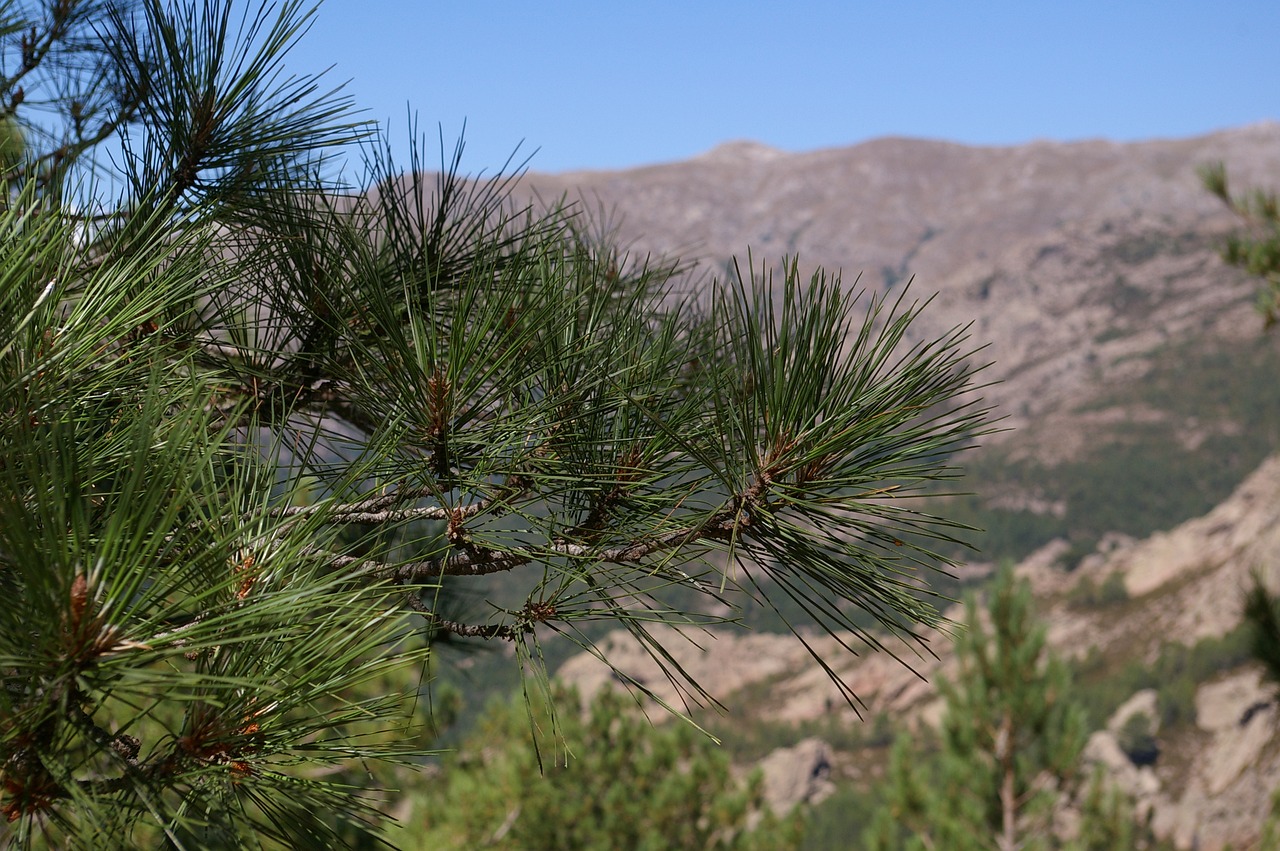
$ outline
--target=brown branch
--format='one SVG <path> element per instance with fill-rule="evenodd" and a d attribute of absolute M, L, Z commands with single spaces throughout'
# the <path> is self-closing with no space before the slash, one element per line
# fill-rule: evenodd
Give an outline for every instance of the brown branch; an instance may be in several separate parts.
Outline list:
<path fill-rule="evenodd" d="M 555 540 L 544 546 L 527 546 L 506 550 L 469 546 L 442 558 L 391 565 L 381 562 L 314 550 L 309 554 L 325 558 L 334 569 L 352 569 L 380 580 L 388 580 L 401 584 L 437 580 L 446 576 L 480 576 L 506 571 L 549 557 L 585 558 L 595 563 L 635 564 L 652 554 L 677 549 L 702 540 L 727 540 L 751 524 L 750 512 L 744 507 L 745 498 L 734 499 L 732 506 L 714 514 L 702 523 L 677 529 L 647 540 L 633 542 L 602 550 L 587 545 Z"/>
<path fill-rule="evenodd" d="M 526 546 L 505 551 L 473 545 L 459 523 L 462 513 L 476 514 L 493 501 L 485 500 L 447 512 L 457 550 L 442 558 L 394 564 L 311 549 L 303 554 L 324 560 L 332 570 L 351 570 L 364 579 L 407 585 L 438 580 L 446 576 L 480 576 L 506 571 L 549 557 L 583 558 L 594 563 L 637 564 L 654 553 L 672 551 L 699 541 L 732 540 L 752 524 L 752 513 L 771 508 L 765 498 L 772 476 L 767 472 L 758 475 L 743 493 L 734 497 L 728 505 L 699 523 L 666 532 L 655 537 L 600 550 L 585 544 L 556 540 L 542 546 Z M 554 604 L 528 602 L 514 623 L 476 625 L 462 623 L 437 616 L 414 592 L 405 595 L 404 606 L 425 616 L 437 629 L 462 637 L 513 640 L 520 634 L 531 632 L 536 624 L 556 618 Z M 388 519 L 400 513 L 391 509 L 397 501 L 414 498 L 418 491 L 407 490 L 373 497 L 359 503 L 337 507 L 349 517 L 375 516 Z M 699 580 L 676 568 L 677 580 L 689 583 L 699 591 L 709 591 Z M 281 516 L 304 516 L 320 508 L 307 507 L 279 509 Z"/>
<path fill-rule="evenodd" d="M 488 624 L 484 625 L 466 624 L 442 618 L 431 618 L 436 629 L 464 638 L 500 639 L 512 642 L 521 632 L 531 632 L 533 628 L 531 624 Z"/>
<path fill-rule="evenodd" d="M 305 506 L 284 506 L 271 509 L 266 516 L 273 518 L 285 518 L 302 517 L 322 513 L 336 522 L 369 523 L 385 523 L 413 519 L 447 519 L 451 510 L 442 506 L 431 506 L 413 509 L 394 509 L 400 504 L 438 495 L 438 489 L 429 487 L 401 489 L 372 496 L 354 503 L 342 504 L 319 503 Z"/>
<path fill-rule="evenodd" d="M 28 814 L 42 814 L 52 808 L 55 803 L 72 797 L 69 786 L 54 777 L 30 747 L 23 747 L 8 756 L 5 767 L 7 778 L 3 792 L 0 796 L 0 815 L 11 821 Z M 137 759 L 141 744 L 138 739 L 123 732 L 112 734 L 98 725 L 82 706 L 76 694 L 63 703 L 67 708 L 67 721 L 86 735 L 104 752 L 113 752 L 119 757 L 124 773 L 116 777 L 71 781 L 81 790 L 96 794 L 112 794 L 157 773 L 155 766 L 142 767 Z M 42 724 L 37 736 L 56 729 L 56 723 L 51 715 Z"/>
<path fill-rule="evenodd" d="M 699 541 L 730 540 L 752 525 L 752 512 L 770 509 L 765 497 L 771 477 L 764 473 L 724 508 L 695 525 L 678 528 L 652 538 L 600 550 L 585 544 L 556 540 L 544 546 L 527 546 L 504 551 L 465 543 L 444 558 L 393 564 L 359 557 L 340 555 L 315 547 L 303 551 L 302 555 L 321 560 L 334 570 L 350 570 L 362 579 L 405 585 L 438 580 L 446 576 L 481 576 L 511 570 L 550 556 L 588 559 L 591 563 L 637 564 L 654 553 L 676 550 Z M 431 506 L 424 509 L 394 509 L 395 504 L 429 495 L 430 489 L 402 489 L 346 505 L 283 507 L 270 510 L 267 516 L 287 518 L 304 517 L 324 510 L 348 522 L 390 522 L 410 516 L 450 518 L 459 541 L 467 541 L 459 520 L 482 512 L 499 501 L 528 491 L 518 477 L 519 487 L 508 486 L 496 496 L 454 509 Z M 414 593 L 407 594 L 403 605 L 427 617 L 439 629 L 463 637 L 512 639 L 532 630 L 535 624 L 556 618 L 553 606 L 527 604 L 517 623 L 474 625 L 444 619 L 432 612 Z M 675 567 L 676 580 L 688 583 L 700 591 L 710 591 L 700 581 Z M 182 642 L 181 631 L 188 623 L 157 636 Z"/>
<path fill-rule="evenodd" d="M 113 734 L 102 728 L 78 702 L 72 701 L 69 706 L 73 721 L 101 748 L 108 749 L 115 753 L 130 767 L 134 769 L 138 767 L 138 756 L 142 742 L 136 737 L 120 732 Z"/>
<path fill-rule="evenodd" d="M 528 492 L 524 488 L 504 487 L 498 494 L 455 508 L 436 505 L 408 508 L 394 508 L 399 504 L 440 495 L 438 488 L 425 486 L 418 488 L 401 489 L 385 494 L 380 494 L 354 503 L 342 504 L 319 504 L 304 506 L 285 506 L 272 509 L 267 516 L 274 518 L 289 518 L 323 514 L 328 521 L 343 523 L 383 524 L 420 520 L 448 520 L 455 522 L 483 513 L 495 505 L 517 498 Z"/>
<path fill-rule="evenodd" d="M 427 618 L 436 629 L 462 637 L 497 638 L 513 640 L 522 628 L 509 624 L 498 624 L 478 625 L 466 624 L 440 617 L 428 607 L 417 594 L 411 593 L 406 596 L 406 606 Z M 529 627 L 525 627 L 523 631 L 528 631 Z"/>
<path fill-rule="evenodd" d="M 468 624 L 441 617 L 431 610 L 416 594 L 411 593 L 406 596 L 406 605 L 411 609 L 427 618 L 435 629 L 461 637 L 468 638 L 499 639 L 514 641 L 521 633 L 531 633 L 536 629 L 536 624 L 548 622 L 556 617 L 556 607 L 552 604 L 527 602 L 522 612 L 515 613 L 518 619 L 516 623 L 482 624 Z"/>

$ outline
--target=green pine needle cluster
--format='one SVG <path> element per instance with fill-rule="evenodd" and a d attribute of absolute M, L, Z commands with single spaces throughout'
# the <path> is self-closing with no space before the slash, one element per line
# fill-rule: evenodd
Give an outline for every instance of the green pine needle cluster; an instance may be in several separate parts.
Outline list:
<path fill-rule="evenodd" d="M 1245 222 L 1246 228 L 1228 238 L 1222 250 L 1223 260 L 1261 280 L 1257 297 L 1257 307 L 1269 328 L 1280 319 L 1280 205 L 1274 192 L 1256 188 L 1242 195 L 1233 194 L 1229 185 L 1226 167 L 1222 162 L 1204 165 L 1199 172 L 1203 184 L 1207 190 L 1222 201 Z"/>

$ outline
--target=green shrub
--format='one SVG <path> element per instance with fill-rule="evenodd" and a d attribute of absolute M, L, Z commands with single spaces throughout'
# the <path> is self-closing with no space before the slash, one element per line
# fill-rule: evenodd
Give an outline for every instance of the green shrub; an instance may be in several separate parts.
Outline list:
<path fill-rule="evenodd" d="M 1139 766 L 1153 765 L 1159 757 L 1159 746 L 1154 731 L 1152 718 L 1144 712 L 1136 712 L 1128 717 L 1118 733 L 1117 740 L 1120 747 L 1132 763 Z"/>
<path fill-rule="evenodd" d="M 555 685 L 550 700 L 538 693 L 492 704 L 457 751 L 446 759 L 434 785 L 414 791 L 411 810 L 392 839 L 406 849 L 508 849 L 512 851 L 604 851 L 608 849 L 717 849 L 721 851 L 769 851 L 798 848 L 803 828 L 798 814 L 776 818 L 764 802 L 763 775 L 757 770 L 743 781 L 735 778 L 728 756 L 700 731 L 678 719 L 657 727 L 638 711 L 631 697 L 606 688 L 599 691 L 584 714 L 576 692 Z"/>
<path fill-rule="evenodd" d="M 1089 577 L 1082 577 L 1068 595 L 1068 604 L 1075 608 L 1104 608 L 1119 605 L 1128 601 L 1129 597 L 1122 572 L 1114 571 L 1099 586 Z"/>

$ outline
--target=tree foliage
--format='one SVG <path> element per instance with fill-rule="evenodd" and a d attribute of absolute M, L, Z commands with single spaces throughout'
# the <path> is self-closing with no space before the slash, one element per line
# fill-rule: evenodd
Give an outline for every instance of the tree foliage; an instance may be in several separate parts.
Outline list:
<path fill-rule="evenodd" d="M 1254 574 L 1250 588 L 1246 589 L 1243 614 L 1244 626 L 1248 637 L 1250 654 L 1253 660 L 1261 664 L 1274 701 L 1276 688 L 1280 680 L 1280 597 L 1268 589 L 1260 572 Z M 1280 850 L 1280 788 L 1272 792 L 1270 811 L 1262 826 L 1257 848 L 1267 851 Z"/>
<path fill-rule="evenodd" d="M 1244 221 L 1246 227 L 1228 238 L 1222 252 L 1225 261 L 1260 279 L 1257 301 L 1257 306 L 1269 329 L 1280 319 L 1280 209 L 1274 192 L 1256 188 L 1237 195 L 1230 190 L 1225 164 L 1218 162 L 1201 167 L 1199 174 L 1206 189 L 1221 200 Z"/>
<path fill-rule="evenodd" d="M 633 701 L 608 687 L 598 692 L 585 713 L 563 712 L 559 736 L 550 736 L 551 715 L 544 703 L 531 716 L 541 735 L 530 739 L 530 717 L 522 700 L 493 705 L 461 748 L 445 762 L 437 783 L 426 787 L 404 827 L 415 847 L 425 849 L 468 849 L 482 847 L 528 851 L 603 851 L 610 849 L 765 849 L 781 851 L 798 847 L 800 822 L 795 814 L 780 822 L 764 804 L 762 778 L 757 769 L 743 784 L 731 774 L 728 757 L 700 732 L 684 722 L 657 726 L 640 714 Z M 556 699 L 577 707 L 577 693 L 556 689 Z"/>
<path fill-rule="evenodd" d="M 511 642 L 519 663 L 538 673 L 541 640 L 559 634 L 593 649 L 586 627 L 607 620 L 632 630 L 692 698 L 702 695 L 645 628 L 653 621 L 695 627 L 732 621 L 740 599 L 793 600 L 820 627 L 878 645 L 941 620 L 926 594 L 928 571 L 946 564 L 930 547 L 962 530 L 917 508 L 911 498 L 957 474 L 951 459 L 987 427 L 987 412 L 970 392 L 976 366 L 963 328 L 930 338 L 915 329 L 922 304 L 858 294 L 824 271 L 804 279 L 795 261 L 710 281 L 682 296 L 683 267 L 620 252 L 570 208 L 530 209 L 513 203 L 514 176 L 464 179 L 457 156 L 429 175 L 416 147 L 402 169 L 385 140 L 351 117 L 348 100 L 313 77 L 288 75 L 281 61 L 314 12 L 294 0 L 242 7 L 213 0 L 63 1 L 0 7 L 0 111 L 23 141 L 0 212 L 0 579 L 8 603 L 0 614 L 0 810 L 14 846 L 326 847 L 377 835 L 378 809 L 341 779 L 352 761 L 417 759 L 421 746 L 365 733 L 419 724 L 403 699 L 368 687 L 405 668 L 423 670 L 433 641 L 471 639 Z M 463 609 L 453 588 L 493 573 L 508 574 L 519 595 Z M 363 137 L 366 173 L 348 186 L 328 166 L 333 148 Z"/>
<path fill-rule="evenodd" d="M 1030 589 L 1005 568 L 991 587 L 986 619 L 981 617 L 974 597 L 966 601 L 967 627 L 957 642 L 958 673 L 938 683 L 946 704 L 936 747 L 924 749 L 904 734 L 893 747 L 887 787 L 887 801 L 863 836 L 869 849 L 972 849 L 982 851 L 1044 848 L 1101 849 L 1143 847 L 1136 841 L 1144 839 L 1126 803 L 1096 775 L 1088 784 L 1080 774 L 1080 759 L 1087 733 L 1084 708 L 1072 697 L 1069 669 L 1046 649 L 1044 625 L 1036 620 Z M 1064 803 L 1076 802 L 1080 818 L 1074 830 L 1064 831 L 1058 821 Z"/>

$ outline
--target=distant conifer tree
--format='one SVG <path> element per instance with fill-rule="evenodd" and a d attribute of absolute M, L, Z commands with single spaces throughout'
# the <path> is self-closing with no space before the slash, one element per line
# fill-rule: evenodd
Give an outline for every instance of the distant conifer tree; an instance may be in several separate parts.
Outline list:
<path fill-rule="evenodd" d="M 985 612 L 972 596 L 967 602 L 967 627 L 957 639 L 957 675 L 938 681 L 945 704 L 940 731 L 922 748 L 917 736 L 901 735 L 893 748 L 884 804 L 864 834 L 865 847 L 874 851 L 944 849 L 951 851 L 1013 851 L 1017 849 L 1067 849 L 1089 851 L 1145 847 L 1150 838 L 1137 828 L 1129 805 L 1098 776 L 1082 777 L 1081 755 L 1087 735 L 1084 708 L 1073 699 L 1069 671 L 1046 647 L 1045 626 L 1036 616 L 1029 587 L 1004 568 L 990 590 Z M 1073 805 L 1079 816 L 1074 828 L 1066 830 L 1056 821 L 1064 804 Z"/>
<path fill-rule="evenodd" d="M 550 736 L 550 711 L 540 700 L 532 716 L 544 735 L 530 737 L 530 717 L 522 700 L 492 706 L 457 752 L 447 760 L 436 784 L 424 788 L 404 826 L 406 848 L 459 850 L 483 847 L 519 851 L 610 851 L 614 849 L 717 849 L 721 851 L 784 851 L 798 847 L 801 823 L 797 814 L 781 820 L 768 810 L 763 798 L 763 779 L 758 770 L 742 782 L 734 777 L 727 757 L 703 734 L 684 722 L 656 726 L 625 696 L 606 687 L 591 701 L 588 714 L 563 713 L 559 736 Z M 557 702 L 577 706 L 577 694 L 556 689 Z"/>

